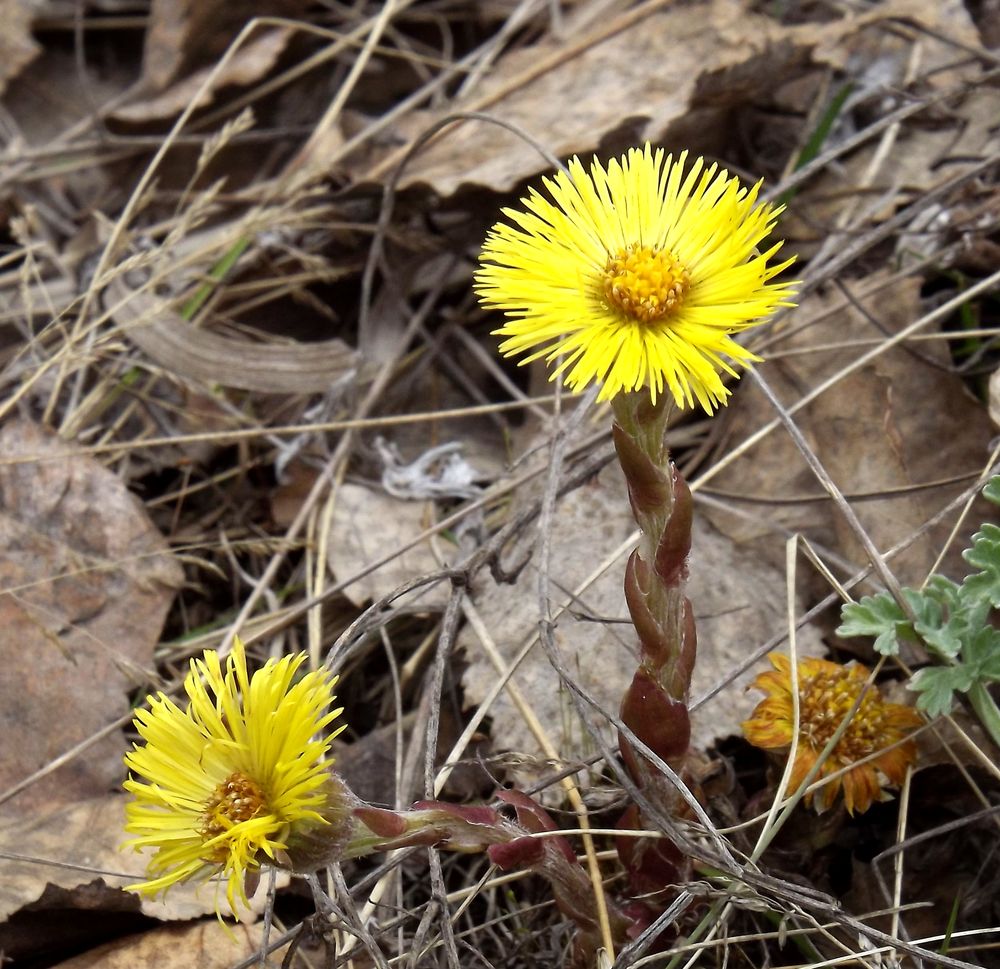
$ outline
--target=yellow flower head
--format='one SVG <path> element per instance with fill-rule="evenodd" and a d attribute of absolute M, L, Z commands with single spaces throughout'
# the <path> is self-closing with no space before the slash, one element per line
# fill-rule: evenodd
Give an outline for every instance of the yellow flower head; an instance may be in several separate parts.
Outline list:
<path fill-rule="evenodd" d="M 183 710 L 163 694 L 148 698 L 149 709 L 136 710 L 135 724 L 145 744 L 128 751 L 124 760 L 132 775 L 123 785 L 136 798 L 128 803 L 126 831 L 135 835 L 126 846 L 156 848 L 148 867 L 149 880 L 129 887 L 152 896 L 179 882 L 220 873 L 227 879 L 227 899 L 235 912 L 237 898 L 246 906 L 245 875 L 257 872 L 264 857 L 273 860 L 297 822 L 323 823 L 324 785 L 330 762 L 322 760 L 336 731 L 323 737 L 321 733 L 342 710 L 329 711 L 336 678 L 322 671 L 307 673 L 293 682 L 306 654 L 270 661 L 249 678 L 243 644 L 237 639 L 223 669 L 217 651 L 206 651 L 202 660 L 193 660 L 184 687 L 190 701 Z"/>
<path fill-rule="evenodd" d="M 551 376 L 563 373 L 569 387 L 579 391 L 595 381 L 603 382 L 599 400 L 648 386 L 653 402 L 667 388 L 680 407 L 691 406 L 695 399 L 709 414 L 730 395 L 718 372 L 737 373 L 723 355 L 742 365 L 759 359 L 730 336 L 760 322 L 794 295 L 793 285 L 769 282 L 794 260 L 767 265 L 782 243 L 758 251 L 782 209 L 756 203 L 760 183 L 747 190 L 736 178 L 697 157 L 685 173 L 686 151 L 676 160 L 647 145 L 603 166 L 595 159 L 588 173 L 577 157 L 569 161 L 568 170 L 543 181 L 552 201 L 534 190 L 521 202 L 526 210 L 504 209 L 512 224 L 496 223 L 485 242 L 475 287 L 484 305 L 504 309 L 507 320 L 495 333 L 506 338 L 499 347 L 505 356 L 528 354 L 520 363 L 564 357 Z"/>
<path fill-rule="evenodd" d="M 817 780 L 845 771 L 805 798 L 820 813 L 831 806 L 842 788 L 847 812 L 865 812 L 874 801 L 889 799 L 882 787 L 886 784 L 899 785 L 916 757 L 916 743 L 905 738 L 924 722 L 916 711 L 906 706 L 884 701 L 874 685 L 867 689 L 847 728 L 820 769 Z M 847 666 L 819 659 L 805 658 L 798 662 L 799 727 L 797 751 L 788 790 L 795 791 L 815 764 L 821 752 L 856 702 L 871 671 L 858 663 Z M 768 656 L 775 670 L 760 674 L 752 685 L 768 695 L 755 709 L 751 719 L 741 725 L 749 743 L 764 749 L 789 749 L 794 734 L 793 693 L 790 659 L 774 652 Z"/>

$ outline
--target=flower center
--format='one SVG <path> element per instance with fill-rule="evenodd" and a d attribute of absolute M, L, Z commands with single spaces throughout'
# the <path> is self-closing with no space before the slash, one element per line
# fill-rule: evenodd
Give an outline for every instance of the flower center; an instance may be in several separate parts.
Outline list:
<path fill-rule="evenodd" d="M 227 831 L 236 825 L 254 818 L 265 808 L 266 800 L 263 792 L 258 784 L 242 772 L 236 771 L 220 784 L 206 802 L 203 813 L 200 834 L 207 841 Z M 227 854 L 223 848 L 222 855 Z"/>
<path fill-rule="evenodd" d="M 847 669 L 830 672 L 820 672 L 804 680 L 800 686 L 800 718 L 801 732 L 818 751 L 824 747 L 854 705 L 865 681 L 851 677 Z M 870 686 L 833 752 L 845 762 L 856 762 L 886 745 L 889 740 L 884 705 L 875 687 Z"/>
<path fill-rule="evenodd" d="M 603 286 L 606 299 L 630 317 L 641 322 L 652 322 L 674 312 L 679 308 L 690 285 L 690 276 L 670 251 L 632 244 L 609 257 L 604 270 Z"/>

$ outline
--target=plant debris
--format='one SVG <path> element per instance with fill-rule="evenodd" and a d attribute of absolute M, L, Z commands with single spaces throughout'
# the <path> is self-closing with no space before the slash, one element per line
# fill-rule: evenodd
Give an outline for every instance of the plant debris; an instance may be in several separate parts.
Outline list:
<path fill-rule="evenodd" d="M 660 904 L 632 887 L 681 843 L 696 866 L 672 886 L 671 959 L 743 964 L 995 965 L 997 750 L 941 656 L 909 638 L 884 657 L 868 637 L 837 634 L 841 603 L 921 589 L 931 572 L 961 582 L 975 529 L 991 535 L 996 508 L 979 496 L 995 467 L 1000 355 L 1000 129 L 997 125 L 997 4 L 972 0 L 768 3 L 753 0 L 361 3 L 10 0 L 0 3 L 0 214 L 5 232 L 0 271 L 0 659 L 0 953 L 25 967 L 145 964 L 464 965 L 471 952 L 499 969 L 570 964 L 567 918 L 539 878 L 496 874 L 484 855 L 425 847 L 346 862 L 319 885 L 283 874 L 252 900 L 261 925 L 218 926 L 216 881 L 141 901 L 123 888 L 145 877 L 142 857 L 116 851 L 124 837 L 123 754 L 137 739 L 131 712 L 160 689 L 176 700 L 190 661 L 242 638 L 251 668 L 300 650 L 337 674 L 347 724 L 336 751 L 350 782 L 393 817 L 417 800 L 446 799 L 456 820 L 558 826 L 545 850 L 589 860 L 613 903 Z M 489 228 L 572 155 L 603 162 L 644 144 L 703 155 L 776 205 L 798 296 L 741 341 L 764 361 L 727 384 L 732 402 L 719 416 L 674 413 L 666 441 L 695 498 L 689 595 L 698 627 L 687 804 L 667 826 L 643 807 L 630 862 L 618 862 L 611 834 L 631 800 L 617 722 L 639 651 L 621 583 L 636 531 L 611 443 L 609 412 L 550 382 L 542 360 L 519 366 L 495 352 L 504 315 L 477 307 L 472 275 Z M 888 704 L 914 706 L 911 674 L 956 687 L 922 715 L 913 767 L 894 771 L 894 797 L 851 814 L 832 801 L 824 815 L 775 802 L 785 761 L 751 746 L 739 731 L 763 696 L 751 687 L 773 653 L 863 665 Z M 993 605 L 985 604 L 965 660 L 992 672 Z M 699 943 L 697 923 L 723 897 L 726 923 Z M 645 938 L 619 964 L 651 957 Z"/>

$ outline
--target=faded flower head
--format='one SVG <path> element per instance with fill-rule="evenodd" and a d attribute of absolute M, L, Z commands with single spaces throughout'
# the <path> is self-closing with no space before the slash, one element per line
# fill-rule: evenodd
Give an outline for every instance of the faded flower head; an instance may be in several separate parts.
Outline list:
<path fill-rule="evenodd" d="M 886 784 L 899 785 L 916 757 L 916 743 L 905 738 L 924 722 L 917 712 L 908 706 L 886 702 L 873 684 L 867 689 L 841 738 L 821 767 L 817 780 L 848 769 L 805 798 L 820 814 L 832 805 L 842 788 L 847 812 L 865 812 L 874 801 L 886 800 L 889 796 L 883 789 Z M 803 658 L 798 663 L 799 726 L 797 751 L 788 790 L 795 791 L 816 762 L 823 749 L 853 707 L 871 671 L 859 664 L 843 665 L 819 659 Z M 774 670 L 761 673 L 752 685 L 768 695 L 741 726 L 748 741 L 759 748 L 779 750 L 789 748 L 795 731 L 790 658 L 773 652 L 768 656 Z"/>
<path fill-rule="evenodd" d="M 148 698 L 149 710 L 137 709 L 134 722 L 143 741 L 124 756 L 132 776 L 123 785 L 135 798 L 126 806 L 126 831 L 135 836 L 125 846 L 156 849 L 147 867 L 148 880 L 130 888 L 152 896 L 179 882 L 220 874 L 227 880 L 226 897 L 235 912 L 237 899 L 248 905 L 245 881 L 256 873 L 262 862 L 284 849 L 297 824 L 323 824 L 329 762 L 322 760 L 339 729 L 323 737 L 322 732 L 342 711 L 330 710 L 336 678 L 321 670 L 295 678 L 306 654 L 269 661 L 249 677 L 243 644 L 237 639 L 223 669 L 217 651 L 206 651 L 202 660 L 193 660 L 184 685 L 189 701 L 183 710 L 163 694 Z"/>
<path fill-rule="evenodd" d="M 588 173 L 577 157 L 569 162 L 568 171 L 543 180 L 551 201 L 534 189 L 522 202 L 524 210 L 504 209 L 510 223 L 496 223 L 485 242 L 475 287 L 484 305 L 504 310 L 508 320 L 495 333 L 506 338 L 499 347 L 505 356 L 525 355 L 520 364 L 564 357 L 551 376 L 563 373 L 570 388 L 580 390 L 596 381 L 603 383 L 599 400 L 648 386 L 653 402 L 666 388 L 681 408 L 698 402 L 709 414 L 730 395 L 718 372 L 737 373 L 725 357 L 741 365 L 760 359 L 732 339 L 732 335 L 764 320 L 794 295 L 793 285 L 769 282 L 793 261 L 767 265 L 782 244 L 759 251 L 782 209 L 756 203 L 760 183 L 749 189 L 716 165 L 695 158 L 685 173 L 686 151 L 676 161 L 647 145 L 610 161 L 606 170 L 595 158 Z"/>

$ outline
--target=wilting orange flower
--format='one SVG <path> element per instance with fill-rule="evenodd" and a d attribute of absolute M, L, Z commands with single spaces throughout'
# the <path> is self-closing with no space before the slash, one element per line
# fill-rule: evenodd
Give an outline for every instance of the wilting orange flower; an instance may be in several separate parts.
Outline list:
<path fill-rule="evenodd" d="M 842 787 L 848 813 L 865 812 L 875 800 L 888 800 L 885 784 L 899 785 L 916 756 L 916 743 L 905 738 L 924 721 L 911 707 L 884 701 L 874 684 L 868 688 L 845 731 L 821 767 L 817 780 L 850 768 L 805 798 L 820 814 L 832 805 Z M 804 658 L 798 664 L 799 723 L 797 752 L 789 783 L 790 792 L 797 789 L 857 700 L 871 671 L 858 663 L 846 666 L 820 659 Z M 790 749 L 794 733 L 793 688 L 790 659 L 774 652 L 768 657 L 775 670 L 761 673 L 752 685 L 768 695 L 741 726 L 748 741 L 758 747 L 771 750 Z"/>

